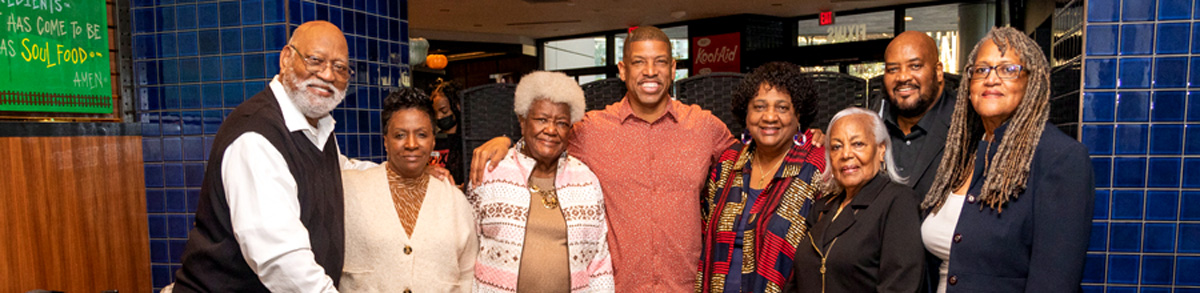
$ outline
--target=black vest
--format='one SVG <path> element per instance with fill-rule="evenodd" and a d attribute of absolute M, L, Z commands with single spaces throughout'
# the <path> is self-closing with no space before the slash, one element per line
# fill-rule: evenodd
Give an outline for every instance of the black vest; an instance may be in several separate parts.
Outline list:
<path fill-rule="evenodd" d="M 279 104 L 269 87 L 238 106 L 223 122 L 216 136 L 204 177 L 198 209 L 195 215 L 195 228 L 191 230 L 182 258 L 182 267 L 176 274 L 176 292 L 269 292 L 246 263 L 232 230 L 221 171 L 223 157 L 228 146 L 243 133 L 254 132 L 262 135 L 282 154 L 297 185 L 301 221 L 308 231 L 310 243 L 317 263 L 323 267 L 336 286 L 339 281 L 343 265 L 344 239 L 343 194 L 338 153 L 333 137 L 329 139 L 321 151 L 301 132 L 288 132 Z"/>

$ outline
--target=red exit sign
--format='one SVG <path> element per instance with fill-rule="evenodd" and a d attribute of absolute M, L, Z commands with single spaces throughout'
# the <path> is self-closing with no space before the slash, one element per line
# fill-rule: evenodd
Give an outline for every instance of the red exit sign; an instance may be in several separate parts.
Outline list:
<path fill-rule="evenodd" d="M 819 25 L 821 26 L 830 25 L 834 24 L 834 15 L 832 11 L 828 11 L 826 12 L 820 12 L 819 17 Z"/>

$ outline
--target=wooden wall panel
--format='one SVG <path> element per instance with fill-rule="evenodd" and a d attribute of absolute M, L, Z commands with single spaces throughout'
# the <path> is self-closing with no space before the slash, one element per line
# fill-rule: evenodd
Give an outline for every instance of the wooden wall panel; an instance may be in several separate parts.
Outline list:
<path fill-rule="evenodd" d="M 151 289 L 149 250 L 141 138 L 137 136 L 76 136 L 72 137 L 0 137 L 0 167 L 5 170 L 0 178 L 0 244 L 0 292 L 25 292 L 36 288 L 69 292 L 100 292 L 106 290 L 118 290 L 122 292 L 147 292 Z"/>

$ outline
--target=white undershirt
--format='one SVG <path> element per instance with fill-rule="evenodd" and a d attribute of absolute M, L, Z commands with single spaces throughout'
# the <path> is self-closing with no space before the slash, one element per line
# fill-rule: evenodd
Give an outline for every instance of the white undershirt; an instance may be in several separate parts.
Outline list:
<path fill-rule="evenodd" d="M 336 292 L 332 280 L 316 262 L 309 241 L 308 231 L 301 221 L 296 182 L 289 170 L 282 154 L 259 133 L 247 132 L 235 139 L 226 149 L 221 167 L 226 197 L 230 209 L 231 225 L 246 262 L 268 289 L 277 292 Z M 334 121 L 330 115 L 319 119 L 316 128 L 311 125 L 291 100 L 277 76 L 269 85 L 279 104 L 288 130 L 292 132 L 300 131 L 319 149 L 323 148 L 326 142 L 333 137 Z M 342 169 L 362 169 L 376 165 L 370 162 L 351 160 L 339 155 Z"/>
<path fill-rule="evenodd" d="M 949 261 L 952 242 L 955 229 L 964 204 L 965 196 L 961 194 L 950 193 L 944 204 L 938 212 L 932 213 L 923 221 L 921 228 L 921 233 L 924 245 L 929 252 L 942 260 L 939 270 L 939 280 L 937 290 L 938 293 L 945 293 L 946 289 Z"/>

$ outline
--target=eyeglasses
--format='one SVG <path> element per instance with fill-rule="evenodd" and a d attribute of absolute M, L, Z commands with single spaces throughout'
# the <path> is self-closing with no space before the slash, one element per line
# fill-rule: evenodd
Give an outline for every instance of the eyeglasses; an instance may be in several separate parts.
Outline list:
<path fill-rule="evenodd" d="M 1022 72 L 1026 70 L 1022 65 L 1012 64 L 1000 64 L 1002 65 L 990 66 L 976 66 L 974 65 L 968 66 L 966 71 L 970 76 L 970 80 L 981 80 L 986 79 L 991 72 L 995 71 L 999 78 L 1009 80 L 1018 78 Z"/>
<path fill-rule="evenodd" d="M 302 53 L 292 44 L 286 45 L 293 50 L 304 62 L 309 73 L 314 74 L 318 74 L 324 70 L 328 66 L 332 67 L 333 72 L 344 80 L 348 80 L 355 74 L 355 70 L 348 64 L 336 61 L 330 62 L 320 57 L 313 55 L 309 55 Z"/>

